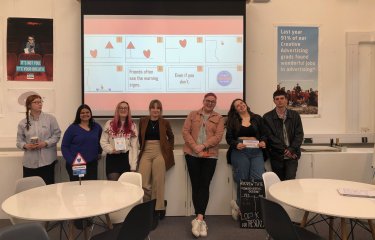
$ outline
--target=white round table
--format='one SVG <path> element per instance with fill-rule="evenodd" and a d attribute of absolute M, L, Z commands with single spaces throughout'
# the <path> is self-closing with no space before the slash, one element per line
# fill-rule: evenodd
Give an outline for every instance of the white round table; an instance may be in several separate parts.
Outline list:
<path fill-rule="evenodd" d="M 34 188 L 14 195 L 5 200 L 2 204 L 2 209 L 11 216 L 22 219 L 40 221 L 50 221 L 71 220 L 102 215 L 106 216 L 108 227 L 113 228 L 107 213 L 114 212 L 132 205 L 139 201 L 143 197 L 144 193 L 141 187 L 132 184 L 115 181 L 97 180 L 93 181 L 82 181 L 80 186 L 79 182 L 66 182 Z M 72 237 L 71 230 L 69 235 Z"/>
<path fill-rule="evenodd" d="M 375 198 L 353 197 L 345 196 L 338 194 L 338 188 L 350 188 L 362 190 L 375 190 L 375 185 L 349 181 L 328 179 L 297 179 L 293 180 L 283 181 L 273 185 L 269 188 L 269 192 L 274 198 L 283 203 L 306 211 L 303 224 L 306 222 L 308 212 L 312 212 L 334 217 L 338 217 L 341 218 L 342 239 L 347 239 L 347 233 L 345 219 L 359 219 L 368 220 L 372 233 L 373 239 L 375 239 L 374 228 L 371 220 L 375 219 Z"/>

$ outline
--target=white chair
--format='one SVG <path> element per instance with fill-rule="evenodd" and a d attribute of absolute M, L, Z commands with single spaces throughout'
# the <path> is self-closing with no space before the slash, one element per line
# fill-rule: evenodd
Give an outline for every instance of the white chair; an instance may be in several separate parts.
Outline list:
<path fill-rule="evenodd" d="M 34 176 L 30 177 L 27 177 L 19 179 L 16 182 L 15 190 L 15 194 L 34 188 L 42 186 L 45 186 L 46 184 L 42 178 L 38 176 Z M 16 224 L 30 222 L 36 222 L 34 221 L 29 221 L 11 217 L 10 220 L 13 223 L 11 224 Z M 46 223 L 42 222 L 37 222 L 44 225 Z"/>
<path fill-rule="evenodd" d="M 278 201 L 269 194 L 269 190 L 270 186 L 276 183 L 281 181 L 277 175 L 273 172 L 264 172 L 262 176 L 264 182 L 265 190 L 265 194 L 267 199 L 278 203 L 285 209 L 289 216 L 292 221 L 296 223 L 301 223 L 304 215 L 304 211 L 293 207 L 291 207 Z"/>
<path fill-rule="evenodd" d="M 142 188 L 142 177 L 140 173 L 132 172 L 125 172 L 119 177 L 118 181 L 121 182 L 130 183 L 138 186 Z M 131 209 L 136 205 L 140 203 L 142 203 L 142 198 L 140 201 L 128 207 L 118 211 L 109 214 L 112 223 L 116 224 L 117 223 L 122 223 L 128 214 Z"/>

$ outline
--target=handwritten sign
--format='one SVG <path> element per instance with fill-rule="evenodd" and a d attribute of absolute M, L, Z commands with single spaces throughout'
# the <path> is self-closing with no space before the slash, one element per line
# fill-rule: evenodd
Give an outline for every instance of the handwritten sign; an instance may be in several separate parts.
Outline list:
<path fill-rule="evenodd" d="M 260 205 L 260 201 L 259 197 L 264 197 L 265 193 L 264 184 L 262 180 L 241 180 L 240 185 L 240 199 L 241 197 L 240 203 L 241 215 L 240 228 L 246 228 L 259 229 L 264 228 L 264 225 L 261 212 Z"/>

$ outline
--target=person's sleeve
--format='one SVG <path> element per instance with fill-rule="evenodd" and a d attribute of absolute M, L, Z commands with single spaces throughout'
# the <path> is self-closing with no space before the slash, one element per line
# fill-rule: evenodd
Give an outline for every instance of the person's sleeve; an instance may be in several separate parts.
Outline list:
<path fill-rule="evenodd" d="M 259 141 L 265 141 L 263 142 L 267 143 L 267 128 L 266 130 L 264 119 L 260 116 L 256 117 L 258 118 L 259 130 Z"/>
<path fill-rule="evenodd" d="M 141 118 L 139 122 L 138 130 L 139 128 L 138 135 L 138 140 L 140 148 L 142 148 L 142 143 L 143 145 L 141 133 L 143 131 L 141 130 L 143 126 L 143 118 Z"/>
<path fill-rule="evenodd" d="M 58 141 L 60 140 L 61 136 L 61 131 L 59 127 L 58 123 L 55 117 L 54 116 L 50 116 L 50 128 L 52 132 L 51 136 L 47 139 L 44 141 L 47 143 L 47 147 L 54 147 L 56 146 Z"/>
<path fill-rule="evenodd" d="M 239 142 L 240 143 L 240 141 L 238 141 L 238 140 L 235 136 L 234 131 L 233 129 L 227 126 L 226 137 L 226 141 L 228 145 L 232 148 L 236 149 Z"/>
<path fill-rule="evenodd" d="M 186 144 L 190 146 L 190 148 L 193 148 L 197 145 L 195 140 L 193 138 L 191 134 L 192 129 L 192 118 L 193 112 L 191 112 L 185 120 L 183 125 L 182 132 L 183 138 Z"/>
<path fill-rule="evenodd" d="M 296 121 L 295 128 L 295 135 L 292 142 L 291 142 L 290 146 L 292 151 L 295 152 L 299 149 L 302 144 L 304 136 L 304 133 L 301 119 L 299 114 L 297 113 L 296 112 L 295 121 Z"/>
<path fill-rule="evenodd" d="M 100 140 L 100 145 L 104 152 L 108 154 L 109 153 L 111 153 L 113 149 L 110 143 L 110 135 L 108 134 L 108 130 L 110 125 L 110 121 L 111 120 L 107 121 L 102 132 Z"/>
<path fill-rule="evenodd" d="M 73 163 L 75 156 L 73 156 L 73 155 L 70 148 L 72 142 L 73 136 L 73 129 L 71 124 L 65 132 L 62 141 L 61 148 L 62 154 L 67 163 L 70 165 Z"/>
<path fill-rule="evenodd" d="M 273 134 L 272 127 L 269 125 L 273 124 L 269 122 L 266 115 L 263 116 L 264 122 L 264 129 L 267 139 L 267 145 L 273 149 L 277 149 L 281 152 L 285 150 L 286 147 L 283 141 L 277 137 Z"/>
<path fill-rule="evenodd" d="M 166 132 L 168 139 L 169 144 L 172 150 L 174 149 L 174 135 L 169 121 L 166 121 Z"/>
<path fill-rule="evenodd" d="M 209 138 L 208 137 L 204 143 L 204 145 L 206 148 L 210 148 L 215 146 L 219 144 L 221 141 L 223 137 L 224 131 L 224 119 L 221 115 L 217 124 L 215 135 L 214 135 Z"/>
<path fill-rule="evenodd" d="M 135 123 L 133 123 L 133 126 L 134 136 L 131 136 L 130 139 L 129 159 L 129 164 L 132 171 L 134 171 L 137 169 L 137 165 L 138 147 L 138 133 L 137 128 Z"/>
<path fill-rule="evenodd" d="M 98 128 L 98 133 L 99 145 L 98 149 L 99 147 L 98 152 L 98 154 L 102 154 L 103 150 L 100 144 L 100 141 L 102 133 L 102 127 L 98 124 L 96 122 L 96 124 Z"/>
<path fill-rule="evenodd" d="M 20 149 L 24 150 L 24 148 L 23 148 L 26 143 L 26 137 L 24 133 L 25 129 L 24 125 L 22 124 L 22 120 L 18 125 L 17 135 L 17 139 L 16 146 Z"/>

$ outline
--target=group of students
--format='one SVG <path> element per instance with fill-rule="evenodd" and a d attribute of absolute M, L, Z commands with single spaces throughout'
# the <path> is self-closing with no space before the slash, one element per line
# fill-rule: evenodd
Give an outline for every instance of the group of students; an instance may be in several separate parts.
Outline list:
<path fill-rule="evenodd" d="M 226 119 L 214 110 L 217 102 L 217 96 L 213 93 L 204 94 L 202 105 L 198 110 L 190 112 L 183 125 L 182 134 L 184 141 L 183 149 L 192 187 L 192 198 L 196 216 L 192 221 L 192 234 L 196 237 L 207 236 L 207 225 L 205 221 L 205 213 L 209 199 L 209 187 L 216 168 L 220 143 L 226 130 L 226 140 L 229 145 L 226 161 L 233 166 L 233 176 L 237 186 L 237 200 L 232 200 L 232 216 L 237 217 L 240 213 L 239 187 L 241 179 L 261 179 L 264 171 L 264 159 L 269 156 L 273 170 L 282 180 L 295 178 L 303 135 L 301 118 L 297 112 L 287 109 L 287 100 L 285 91 L 277 90 L 273 96 L 276 107 L 262 117 L 252 112 L 246 102 L 241 99 L 233 100 Z M 92 180 L 97 179 L 97 164 L 103 150 L 106 155 L 106 174 L 108 180 L 117 180 L 123 172 L 134 171 L 141 173 L 144 192 L 144 200 L 156 199 L 155 211 L 159 218 L 163 219 L 165 215 L 166 203 L 164 199 L 165 173 L 175 164 L 173 151 L 174 147 L 174 135 L 169 121 L 162 116 L 163 109 L 161 101 L 155 99 L 149 103 L 149 115 L 140 119 L 138 129 L 132 118 L 129 104 L 124 101 L 117 104 L 114 117 L 106 122 L 103 128 L 93 120 L 90 107 L 84 104 L 78 107 L 74 121 L 64 133 L 61 149 L 71 181 L 78 180 L 77 176 L 73 176 L 72 164 L 78 152 L 87 163 L 87 172 L 83 179 Z M 17 136 L 17 147 L 24 150 L 23 169 L 23 176 L 41 176 L 48 185 L 54 183 L 54 165 L 56 161 L 56 145 L 62 135 L 57 122 L 53 116 L 42 112 L 42 98 L 38 95 L 30 95 L 26 101 L 26 118 L 19 122 Z"/>

